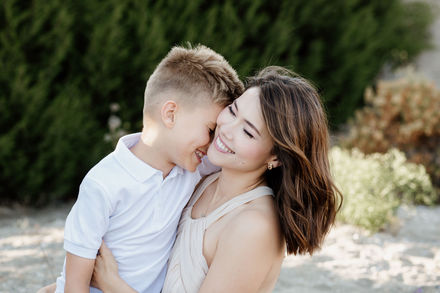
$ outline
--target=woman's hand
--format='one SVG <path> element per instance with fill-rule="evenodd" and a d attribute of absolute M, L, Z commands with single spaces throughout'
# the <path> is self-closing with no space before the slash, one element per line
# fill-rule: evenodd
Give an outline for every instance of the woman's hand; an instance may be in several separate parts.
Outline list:
<path fill-rule="evenodd" d="M 91 286 L 97 288 L 106 293 L 116 292 L 121 293 L 136 293 L 136 291 L 132 288 L 122 279 L 120 277 L 118 273 L 118 266 L 116 261 L 110 250 L 103 241 L 96 258 L 95 263 L 94 270 L 91 282 Z"/>
<path fill-rule="evenodd" d="M 114 283 L 121 280 L 118 274 L 118 266 L 116 261 L 109 248 L 108 248 L 103 241 L 95 261 L 94 270 L 91 282 L 91 286 L 95 287 L 99 289 L 104 292 L 111 292 Z"/>
<path fill-rule="evenodd" d="M 37 291 L 37 293 L 54 293 L 56 290 L 56 283 L 53 283 L 49 285 L 44 287 L 45 288 L 42 288 Z"/>

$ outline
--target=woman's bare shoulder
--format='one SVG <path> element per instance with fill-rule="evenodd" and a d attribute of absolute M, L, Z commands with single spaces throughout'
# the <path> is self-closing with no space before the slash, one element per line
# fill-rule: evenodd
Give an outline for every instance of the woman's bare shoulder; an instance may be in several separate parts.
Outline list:
<path fill-rule="evenodd" d="M 267 247 L 273 247 L 274 250 L 280 250 L 283 245 L 280 227 L 278 217 L 276 211 L 270 198 L 261 198 L 248 204 L 231 218 L 229 222 L 228 229 L 224 230 L 222 237 L 229 240 L 249 241 L 253 245 L 261 245 Z"/>

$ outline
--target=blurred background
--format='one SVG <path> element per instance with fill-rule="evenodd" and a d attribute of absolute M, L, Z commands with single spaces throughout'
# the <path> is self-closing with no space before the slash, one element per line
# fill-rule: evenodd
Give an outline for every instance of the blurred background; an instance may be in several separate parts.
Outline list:
<path fill-rule="evenodd" d="M 141 131 L 143 94 L 147 79 L 158 63 L 174 45 L 203 44 L 222 54 L 244 79 L 268 64 L 285 66 L 312 81 L 320 91 L 327 110 L 333 141 L 331 157 L 333 175 L 346 198 L 338 220 L 372 233 L 390 230 L 402 206 L 438 206 L 440 185 L 440 48 L 439 4 L 436 0 L 416 1 L 390 0 L 294 0 L 186 1 L 54 0 L 34 1 L 2 0 L 0 4 L 0 202 L 5 220 L 17 210 L 46 211 L 47 207 L 62 206 L 61 219 L 77 195 L 79 183 L 90 168 L 112 150 L 117 139 L 124 134 Z M 434 278 L 440 284 L 440 267 L 436 266 Z M 433 254 L 440 262 L 440 251 Z M 32 230 L 33 225 L 20 223 L 26 227 Z M 435 238 L 434 243 L 440 247 L 439 239 Z M 16 222 L 2 222 L 12 226 Z"/>

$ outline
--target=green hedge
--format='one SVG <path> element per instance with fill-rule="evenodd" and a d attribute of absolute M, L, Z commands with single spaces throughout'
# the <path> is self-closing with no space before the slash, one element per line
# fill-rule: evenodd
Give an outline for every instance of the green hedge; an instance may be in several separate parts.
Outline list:
<path fill-rule="evenodd" d="M 256 0 L 234 1 L 153 1 L 37 0 L 31 1 L 3 0 L 0 5 L 0 148 L 0 188 L 1 200 L 16 200 L 32 204 L 75 195 L 80 180 L 88 169 L 111 149 L 111 145 L 103 140 L 110 114 L 109 105 L 117 102 L 120 106 L 119 115 L 123 122 L 122 128 L 130 132 L 140 130 L 143 89 L 149 75 L 160 60 L 173 45 L 189 42 L 205 44 L 224 55 L 243 77 L 250 75 L 263 66 L 275 64 L 289 67 L 315 82 L 324 96 L 332 125 L 336 126 L 345 120 L 361 102 L 364 87 L 371 83 L 385 62 L 400 62 L 411 58 L 427 46 L 427 27 L 432 17 L 426 6 L 417 3 L 403 4 L 398 0 L 334 0 L 260 1 Z"/>
<path fill-rule="evenodd" d="M 396 149 L 392 149 L 384 154 L 375 153 L 370 155 L 365 155 L 356 149 L 350 150 L 333 147 L 330 154 L 332 171 L 336 184 L 343 194 L 344 198 L 342 208 L 338 216 L 342 221 L 363 227 L 374 232 L 382 228 L 390 220 L 398 206 L 403 203 L 408 204 L 420 204 L 431 205 L 436 201 L 436 195 L 428 174 L 423 166 L 407 162 L 405 155 Z"/>

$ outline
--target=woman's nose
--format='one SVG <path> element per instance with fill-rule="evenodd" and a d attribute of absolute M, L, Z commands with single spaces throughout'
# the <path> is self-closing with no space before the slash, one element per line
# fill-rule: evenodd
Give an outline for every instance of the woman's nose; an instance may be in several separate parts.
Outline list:
<path fill-rule="evenodd" d="M 234 126 L 233 123 L 226 123 L 221 126 L 219 130 L 223 137 L 224 137 L 230 140 L 231 138 L 232 140 L 232 135 Z"/>

